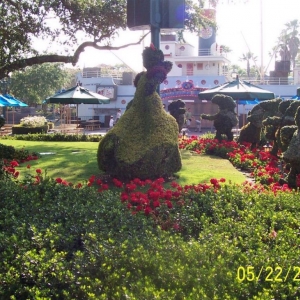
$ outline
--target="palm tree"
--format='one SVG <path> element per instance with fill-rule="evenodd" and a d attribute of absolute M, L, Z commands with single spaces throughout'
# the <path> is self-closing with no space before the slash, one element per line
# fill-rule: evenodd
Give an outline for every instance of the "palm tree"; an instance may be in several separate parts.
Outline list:
<path fill-rule="evenodd" d="M 297 54 L 299 49 L 300 41 L 298 36 L 299 36 L 298 28 L 299 26 L 298 20 L 294 20 L 290 22 L 285 24 L 287 26 L 288 38 L 288 45 L 290 53 L 292 65 L 293 69 L 295 66 L 295 62 Z"/>
<path fill-rule="evenodd" d="M 246 61 L 247 63 L 247 75 L 249 79 L 250 77 L 250 72 L 251 68 L 250 66 L 250 62 L 252 59 L 255 63 L 257 59 L 257 57 L 251 52 L 247 52 L 246 54 L 242 54 L 242 57 L 238 60 L 242 61 Z"/>
<path fill-rule="evenodd" d="M 299 51 L 300 42 L 299 38 L 299 34 L 298 30 L 299 26 L 298 20 L 294 20 L 285 24 L 286 28 L 282 30 L 282 31 L 278 39 L 278 43 L 280 51 L 281 57 L 282 60 L 291 61 L 293 69 L 295 67 L 295 63 L 297 55 Z"/>

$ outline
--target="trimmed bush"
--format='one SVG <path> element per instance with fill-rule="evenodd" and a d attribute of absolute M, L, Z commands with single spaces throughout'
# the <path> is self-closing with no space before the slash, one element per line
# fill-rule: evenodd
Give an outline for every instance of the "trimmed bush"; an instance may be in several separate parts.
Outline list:
<path fill-rule="evenodd" d="M 0 253 L 2 261 L 0 265 L 0 299 L 7 299 L 128 299 L 226 299 L 230 300 L 251 299 L 296 299 L 300 297 L 297 274 L 300 261 L 299 236 L 298 232 L 300 216 L 299 193 L 262 193 L 248 187 L 223 185 L 219 190 L 208 189 L 203 193 L 191 188 L 186 188 L 182 198 L 172 208 L 160 207 L 161 221 L 171 218 L 179 223 L 181 227 L 165 231 L 156 226 L 156 214 L 147 216 L 140 212 L 134 214 L 120 201 L 120 193 L 109 191 L 98 193 L 93 187 L 73 188 L 45 178 L 40 178 L 40 184 L 17 184 L 9 180 L 0 186 L 0 229 Z M 291 266 L 290 274 L 285 278 Z"/>
<path fill-rule="evenodd" d="M 103 137 L 100 135 L 95 135 L 75 134 L 62 134 L 58 133 L 50 134 L 45 134 L 41 133 L 43 134 L 31 134 L 23 135 L 25 134 L 19 135 L 11 135 L 1 136 L 0 139 L 13 140 L 18 140 L 37 141 L 82 141 L 95 142 L 99 142 Z"/>
<path fill-rule="evenodd" d="M 47 133 L 48 129 L 48 125 L 44 125 L 39 127 L 25 127 L 21 125 L 16 125 L 12 127 L 12 134 L 32 134 L 43 133 Z"/>

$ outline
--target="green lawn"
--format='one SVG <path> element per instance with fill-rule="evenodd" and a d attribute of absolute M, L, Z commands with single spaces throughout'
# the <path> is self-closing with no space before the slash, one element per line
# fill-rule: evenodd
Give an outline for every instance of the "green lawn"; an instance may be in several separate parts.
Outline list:
<path fill-rule="evenodd" d="M 44 171 L 47 171 L 47 175 L 54 178 L 59 177 L 74 183 L 83 182 L 87 180 L 93 174 L 99 174 L 96 155 L 97 155 L 98 142 L 43 142 L 29 141 L 7 140 L 0 140 L 2 144 L 13 146 L 18 149 L 24 148 L 30 151 L 35 151 L 40 153 L 44 153 L 40 159 L 36 161 L 30 161 L 31 168 L 40 168 Z M 233 183 L 243 183 L 247 178 L 240 172 L 235 169 L 228 160 L 206 155 L 198 155 L 188 152 L 190 151 L 182 150 L 182 162 L 183 166 L 181 171 L 176 174 L 179 176 L 178 182 L 183 185 L 188 184 L 196 184 L 202 182 L 207 182 L 212 178 L 225 178 Z M 26 163 L 17 168 L 21 171 L 21 175 L 27 172 Z"/>

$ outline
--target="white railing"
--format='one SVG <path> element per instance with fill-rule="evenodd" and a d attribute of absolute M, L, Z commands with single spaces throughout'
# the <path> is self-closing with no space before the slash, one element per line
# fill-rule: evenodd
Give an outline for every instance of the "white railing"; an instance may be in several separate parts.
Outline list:
<path fill-rule="evenodd" d="M 96 70 L 94 71 L 83 71 L 82 73 L 82 77 L 85 78 L 90 78 L 111 77 L 115 79 L 119 79 L 122 80 L 122 73 L 120 72 L 116 72 L 112 71 L 108 72 L 101 72 L 100 70 Z"/>
<path fill-rule="evenodd" d="M 198 56 L 221 56 L 225 57 L 228 55 L 224 52 L 219 51 L 221 50 L 212 51 L 212 50 L 208 48 L 206 49 L 199 49 L 198 54 Z"/>
<path fill-rule="evenodd" d="M 240 80 L 246 81 L 251 83 L 255 85 L 294 85 L 294 81 L 293 78 L 279 77 L 267 77 L 262 80 L 257 78 L 239 77 Z"/>

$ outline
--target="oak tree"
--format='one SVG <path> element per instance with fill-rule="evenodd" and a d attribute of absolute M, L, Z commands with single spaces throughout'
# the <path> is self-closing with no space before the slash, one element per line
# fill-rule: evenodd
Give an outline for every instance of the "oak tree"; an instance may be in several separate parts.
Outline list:
<path fill-rule="evenodd" d="M 72 63 L 74 66 L 78 60 L 80 55 L 87 47 L 91 47 L 101 50 L 115 50 L 119 49 L 140 43 L 144 36 L 138 41 L 117 47 L 112 47 L 112 40 L 117 37 L 118 33 L 122 30 L 126 29 L 126 0 L 10 0 L 6 0 L 0 2 L 0 79 L 8 76 L 11 72 L 22 69 L 28 66 L 49 62 Z M 186 28 L 193 32 L 197 32 L 202 27 L 212 22 L 201 15 L 201 13 L 205 0 L 186 0 L 185 21 Z M 47 43 L 54 43 L 60 46 L 60 49 L 66 50 L 65 53 L 39 53 L 34 46 L 34 41 L 37 39 L 41 40 L 45 39 Z M 206 0 L 214 5 L 216 4 L 217 0 Z"/>

